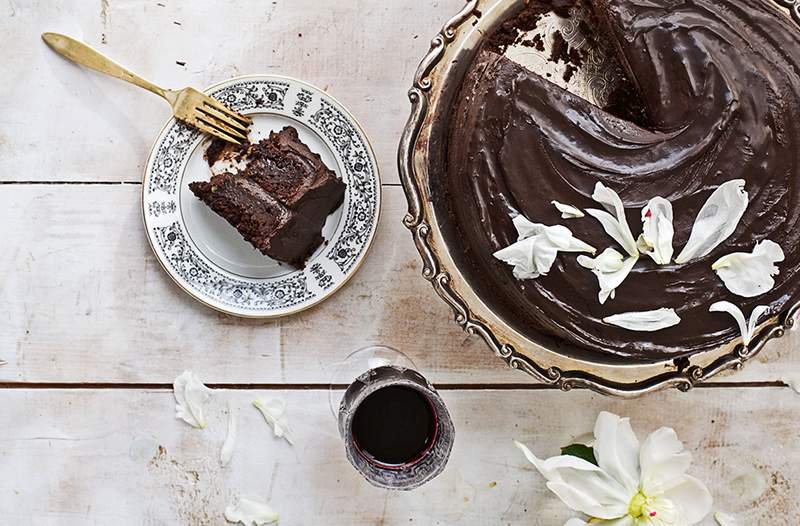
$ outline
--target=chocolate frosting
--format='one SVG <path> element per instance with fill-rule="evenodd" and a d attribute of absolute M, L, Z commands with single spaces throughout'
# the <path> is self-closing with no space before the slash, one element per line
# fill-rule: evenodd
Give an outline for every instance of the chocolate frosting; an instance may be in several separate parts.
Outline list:
<path fill-rule="evenodd" d="M 599 21 L 596 30 L 617 43 L 618 57 L 641 100 L 629 101 L 646 107 L 648 125 L 641 127 L 594 106 L 486 47 L 477 54 L 452 109 L 445 174 L 431 186 L 443 230 L 461 269 L 482 300 L 517 330 L 549 348 L 577 357 L 612 363 L 678 358 L 716 347 L 740 335 L 731 316 L 707 311 L 711 303 L 725 299 L 740 306 L 747 317 L 756 305 L 770 305 L 772 315 L 800 299 L 800 180 L 800 29 L 768 0 L 594 0 L 592 7 Z M 577 263 L 575 254 L 560 253 L 548 276 L 523 281 L 513 278 L 511 267 L 493 258 L 492 253 L 517 241 L 510 214 L 519 212 L 535 222 L 566 225 L 578 238 L 602 250 L 611 246 L 624 253 L 593 218 L 563 220 L 550 201 L 556 200 L 583 208 L 601 208 L 590 197 L 598 180 L 619 193 L 635 237 L 641 232 L 641 209 L 651 197 L 662 196 L 674 204 L 675 255 L 684 247 L 699 209 L 722 182 L 744 178 L 751 203 L 733 235 L 706 256 L 682 265 L 659 266 L 644 255 L 611 300 L 599 304 L 597 277 Z M 747 299 L 729 293 L 710 265 L 725 253 L 750 252 L 758 241 L 768 238 L 780 244 L 786 255 L 774 287 L 768 294 Z M 635 332 L 604 324 L 601 318 L 618 313 L 664 308 L 674 308 L 683 320 L 678 326 L 651 333 Z"/>

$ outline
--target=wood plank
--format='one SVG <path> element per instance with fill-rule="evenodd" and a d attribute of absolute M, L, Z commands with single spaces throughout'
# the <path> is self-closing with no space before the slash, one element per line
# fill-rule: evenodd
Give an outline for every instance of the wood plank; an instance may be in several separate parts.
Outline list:
<path fill-rule="evenodd" d="M 401 188 L 387 187 L 378 237 L 367 261 L 352 282 L 328 301 L 311 310 L 282 320 L 269 322 L 242 320 L 219 314 L 196 303 L 174 286 L 155 260 L 143 234 L 139 185 L 7 185 L 0 187 L 0 224 L 4 224 L 4 254 L 0 261 L 0 358 L 9 364 L 0 368 L 0 381 L 57 382 L 171 382 L 177 371 L 190 366 L 211 383 L 327 383 L 332 365 L 353 350 L 372 344 L 386 344 L 407 352 L 433 381 L 451 383 L 529 382 L 527 375 L 509 369 L 476 337 L 469 337 L 454 323 L 450 311 L 421 276 L 419 259 L 410 236 L 400 222 L 406 206 Z M 757 360 L 729 380 L 739 381 L 769 381 L 800 374 L 800 359 L 794 351 L 800 342 L 800 333 L 794 331 L 782 341 L 773 342 Z"/>
<path fill-rule="evenodd" d="M 359 477 L 346 461 L 324 391 L 293 391 L 285 394 L 296 437 L 296 447 L 274 438 L 250 402 L 256 396 L 274 397 L 274 392 L 216 391 L 208 407 L 209 428 L 200 432 L 175 419 L 173 394 L 167 391 L 20 390 L 0 392 L 4 409 L 0 414 L 0 457 L 5 475 L 0 478 L 0 508 L 6 522 L 18 524 L 89 525 L 224 524 L 221 514 L 226 504 L 238 494 L 272 501 L 284 526 L 319 524 L 376 525 L 441 524 L 554 526 L 562 523 L 571 513 L 547 491 L 541 479 L 510 443 L 519 438 L 543 456 L 556 454 L 560 446 L 590 429 L 599 410 L 609 410 L 629 416 L 640 437 L 662 425 L 673 426 L 695 458 L 690 472 L 706 482 L 715 497 L 715 508 L 734 514 L 742 524 L 794 525 L 800 513 L 800 431 L 796 423 L 797 395 L 783 389 L 750 389 L 661 394 L 636 403 L 610 400 L 585 392 L 444 391 L 458 436 L 448 468 L 436 480 L 411 493 L 375 490 Z M 220 468 L 217 459 L 226 428 L 223 412 L 229 399 L 238 415 L 239 436 L 233 459 L 228 468 Z M 709 517 L 704 526 L 715 524 Z M 763 430 L 770 429 L 767 442 Z"/>
<path fill-rule="evenodd" d="M 422 278 L 412 239 L 400 222 L 406 206 L 401 188 L 387 188 L 379 234 L 368 260 L 351 283 L 324 304 L 302 314 L 279 321 L 242 320 L 223 315 L 198 304 L 174 286 L 155 259 L 143 234 L 139 185 L 63 185 L 55 186 L 7 185 L 0 188 L 0 224 L 4 224 L 6 254 L 0 260 L 0 305 L 0 358 L 9 364 L 0 368 L 0 381 L 59 382 L 171 382 L 177 369 L 192 367 L 211 383 L 324 383 L 330 379 L 330 366 L 354 350 L 370 344 L 387 344 L 408 352 L 432 379 L 440 382 L 525 381 L 521 376 L 510 374 L 502 362 L 489 353 L 479 339 L 469 338 L 452 322 L 449 310 Z"/>
<path fill-rule="evenodd" d="M 60 31 L 80 38 L 137 72 L 167 87 L 207 86 L 233 76 L 262 73 L 293 76 L 324 88 L 349 108 L 362 123 L 373 144 L 385 182 L 399 183 L 396 168 L 397 143 L 411 108 L 406 96 L 415 70 L 440 26 L 463 6 L 463 0 L 418 1 L 328 0 L 239 0 L 235 2 L 194 2 L 187 0 L 166 2 L 56 0 L 0 3 L 0 46 L 5 49 L 3 77 L 14 80 L 0 86 L 0 180 L 139 181 L 152 143 L 170 113 L 167 104 L 147 92 L 79 68 L 55 55 L 38 37 L 44 31 Z"/>

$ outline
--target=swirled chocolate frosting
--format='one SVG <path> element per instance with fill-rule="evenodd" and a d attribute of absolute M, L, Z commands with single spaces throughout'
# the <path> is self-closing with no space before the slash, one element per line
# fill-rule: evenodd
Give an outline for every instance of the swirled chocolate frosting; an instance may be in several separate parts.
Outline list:
<path fill-rule="evenodd" d="M 747 316 L 755 305 L 769 305 L 773 315 L 800 299 L 800 42 L 800 29 L 768 0 L 592 0 L 598 34 L 614 40 L 617 57 L 634 89 L 627 105 L 644 108 L 645 117 L 634 123 L 618 111 L 601 109 L 501 55 L 489 45 L 477 53 L 452 108 L 445 174 L 432 184 L 433 198 L 442 218 L 440 225 L 464 274 L 484 302 L 520 332 L 547 347 L 577 357 L 612 363 L 661 360 L 686 356 L 722 345 L 740 335 L 731 317 L 708 311 L 710 304 L 724 299 L 738 304 Z M 611 246 L 623 252 L 592 217 L 564 221 L 551 203 L 552 199 L 584 209 L 600 207 L 590 198 L 598 180 L 620 194 L 635 237 L 641 230 L 641 209 L 652 197 L 661 196 L 673 202 L 676 255 L 685 245 L 696 216 L 711 193 L 723 182 L 743 178 L 751 201 L 734 234 L 706 256 L 682 265 L 658 265 L 643 255 L 614 298 L 599 304 L 597 277 L 577 263 L 575 254 L 560 253 L 549 274 L 533 280 L 515 280 L 511 268 L 491 255 L 517 240 L 510 214 L 520 212 L 533 222 L 567 225 L 576 237 L 602 250 Z M 731 294 L 710 267 L 717 258 L 733 252 L 751 252 L 757 242 L 768 238 L 780 244 L 786 255 L 772 291 L 753 299 Z M 683 320 L 678 326 L 650 333 L 636 332 L 604 324 L 602 318 L 619 313 L 664 308 L 674 308 Z"/>

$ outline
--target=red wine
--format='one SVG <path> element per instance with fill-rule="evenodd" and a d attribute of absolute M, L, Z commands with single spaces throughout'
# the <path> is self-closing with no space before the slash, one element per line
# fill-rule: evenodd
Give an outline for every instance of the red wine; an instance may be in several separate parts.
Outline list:
<path fill-rule="evenodd" d="M 379 389 L 368 395 L 357 408 L 353 417 L 352 432 L 356 447 L 367 459 L 384 467 L 402 468 L 419 460 L 428 452 L 435 440 L 437 431 L 437 421 L 435 413 L 428 399 L 417 390 L 406 386 L 390 385 Z"/>

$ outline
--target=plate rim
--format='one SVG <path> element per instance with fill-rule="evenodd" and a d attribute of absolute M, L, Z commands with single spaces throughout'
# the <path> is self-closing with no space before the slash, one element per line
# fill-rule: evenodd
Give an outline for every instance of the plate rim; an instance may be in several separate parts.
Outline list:
<path fill-rule="evenodd" d="M 217 312 L 239 318 L 259 320 L 268 320 L 277 319 L 297 314 L 315 307 L 333 296 L 347 285 L 365 262 L 377 236 L 383 209 L 383 188 L 379 163 L 370 139 L 361 123 L 343 103 L 323 89 L 313 84 L 291 76 L 264 73 L 262 74 L 248 74 L 231 77 L 212 84 L 199 91 L 205 94 L 221 86 L 241 81 L 258 79 L 291 82 L 310 88 L 317 92 L 322 93 L 340 107 L 352 121 L 359 133 L 363 138 L 375 166 L 374 175 L 377 185 L 376 197 L 377 203 L 374 224 L 364 250 L 353 265 L 343 276 L 340 282 L 329 289 L 322 291 L 318 298 L 298 306 L 293 306 L 277 313 L 265 312 L 254 313 L 250 312 L 228 310 L 219 305 L 214 305 L 182 283 L 167 267 L 155 247 L 147 225 L 145 195 L 146 187 L 145 183 L 151 159 L 160 139 L 166 130 L 178 120 L 172 115 L 158 131 L 146 157 L 147 161 L 143 169 L 140 198 L 142 223 L 149 246 L 157 262 L 173 283 L 194 300 Z"/>

